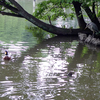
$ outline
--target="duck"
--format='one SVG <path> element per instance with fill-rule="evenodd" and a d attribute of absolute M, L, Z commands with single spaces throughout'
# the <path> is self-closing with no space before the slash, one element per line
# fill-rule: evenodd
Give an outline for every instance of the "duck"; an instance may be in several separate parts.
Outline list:
<path fill-rule="evenodd" d="M 8 56 L 8 51 L 5 51 L 5 55 L 4 60 L 11 60 L 11 57 Z"/>

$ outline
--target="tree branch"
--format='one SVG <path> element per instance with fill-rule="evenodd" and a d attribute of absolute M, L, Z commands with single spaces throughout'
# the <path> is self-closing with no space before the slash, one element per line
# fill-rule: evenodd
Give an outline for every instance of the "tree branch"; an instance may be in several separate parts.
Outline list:
<path fill-rule="evenodd" d="M 79 30 L 81 32 L 83 32 L 83 30 L 79 29 L 73 29 L 69 30 L 71 29 L 60 28 L 46 23 L 34 17 L 34 16 L 30 14 L 26 11 L 14 0 L 8 0 L 16 7 L 10 6 L 12 5 L 7 5 L 3 3 L 2 5 L 6 7 L 5 8 L 9 9 L 14 12 L 16 13 L 16 15 L 12 13 L 14 16 L 19 15 L 17 16 L 21 16 L 29 21 L 35 25 L 39 27 L 48 32 L 58 35 L 78 35 Z M 10 13 L 2 12 L 1 11 L 2 14 L 11 15 Z M 1 5 L 1 1 L 0 3 Z M 89 33 L 88 31 L 87 33 Z"/>
<path fill-rule="evenodd" d="M 52 25 L 51 20 L 49 15 L 48 17 L 50 25 Z"/>
<path fill-rule="evenodd" d="M 2 12 L 0 11 L 1 14 L 4 15 L 16 17 L 25 18 L 23 16 L 16 14 L 12 13 Z"/>
<path fill-rule="evenodd" d="M 9 0 L 17 9 L 23 11 L 24 9 L 14 0 Z"/>
<path fill-rule="evenodd" d="M 14 0 L 8 0 L 13 4 L 14 4 L 15 7 L 18 8 L 18 14 L 22 16 L 29 21 L 35 25 L 39 27 L 48 32 L 58 35 L 73 35 L 71 34 L 76 35 L 77 35 L 78 32 L 83 30 L 77 29 L 72 29 L 72 34 L 71 31 L 69 29 L 61 28 L 51 25 L 39 20 L 39 19 L 36 18 L 32 15 L 27 12 Z M 74 32 L 73 33 L 73 31 L 74 31 Z"/>
<path fill-rule="evenodd" d="M 1 5 L 12 11 L 16 13 L 18 13 L 18 9 L 10 5 L 5 2 L 1 2 L 0 0 L 0 5 Z"/>

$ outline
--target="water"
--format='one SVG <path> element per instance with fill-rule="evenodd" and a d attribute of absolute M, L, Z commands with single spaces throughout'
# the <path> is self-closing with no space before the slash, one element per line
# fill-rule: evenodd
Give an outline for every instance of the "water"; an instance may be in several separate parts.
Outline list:
<path fill-rule="evenodd" d="M 91 46 L 88 44 L 80 43 L 77 37 L 58 37 L 56 36 L 52 38 L 49 37 L 53 37 L 51 35 L 41 36 L 39 36 L 43 38 L 42 39 L 38 38 L 40 37 L 33 34 L 38 30 L 39 34 L 43 33 L 45 32 L 38 29 L 36 29 L 35 31 L 27 30 L 29 29 L 26 27 L 30 27 L 31 23 L 27 22 L 25 19 L 3 16 L 0 15 L 0 69 L 0 100 L 100 100 L 100 95 L 99 97 L 100 91 L 100 49 L 99 47 Z M 5 50 L 8 50 L 11 55 L 12 60 L 8 61 L 4 61 L 3 59 Z M 73 71 L 74 73 L 72 76 L 68 76 L 69 71 L 70 72 Z M 29 5 L 33 3 L 29 0 Z M 24 5 L 27 1 L 26 2 L 22 1 L 25 2 L 21 4 L 25 7 Z M 33 12 L 26 8 L 25 8 L 31 12 Z"/>

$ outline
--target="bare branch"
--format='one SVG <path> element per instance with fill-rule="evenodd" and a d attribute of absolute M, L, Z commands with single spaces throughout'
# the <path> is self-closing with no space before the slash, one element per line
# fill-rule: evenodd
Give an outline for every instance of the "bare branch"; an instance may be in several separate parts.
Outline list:
<path fill-rule="evenodd" d="M 48 17 L 50 25 L 52 25 L 51 20 L 49 15 Z"/>
<path fill-rule="evenodd" d="M 0 14 L 10 16 L 16 17 L 25 18 L 22 16 L 17 14 L 5 12 L 0 12 Z"/>

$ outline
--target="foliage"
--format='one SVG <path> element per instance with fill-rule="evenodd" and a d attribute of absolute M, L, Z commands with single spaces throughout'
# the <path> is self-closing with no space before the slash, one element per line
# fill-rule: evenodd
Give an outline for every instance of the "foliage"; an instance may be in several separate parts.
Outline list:
<path fill-rule="evenodd" d="M 55 36 L 55 35 L 45 31 L 37 27 L 29 26 L 31 27 L 26 27 L 26 28 L 29 32 L 33 34 L 34 37 L 36 37 L 38 43 L 39 43 L 45 39 L 50 38 Z M 40 35 L 40 33 L 41 33 L 41 34 Z"/>
<path fill-rule="evenodd" d="M 66 20 L 67 17 L 72 19 L 76 16 L 77 17 L 80 29 L 84 29 L 86 25 L 86 24 L 83 17 L 83 13 L 81 13 L 81 6 L 84 9 L 91 20 L 91 21 L 96 22 L 97 26 L 99 26 L 99 22 L 96 16 L 95 9 L 95 5 L 93 0 L 84 0 L 86 1 L 82 0 L 45 0 L 41 2 L 38 5 L 37 3 L 37 7 L 33 15 L 35 16 L 30 16 L 30 14 L 22 8 L 20 4 L 15 0 L 0 0 L 0 6 L 1 6 L 0 8 L 1 12 L 0 12 L 2 15 L 6 15 L 11 16 L 24 18 L 28 20 L 37 26 L 49 32 L 54 33 L 52 32 L 56 33 L 55 32 L 53 29 L 56 27 L 52 27 L 51 26 L 51 25 L 44 24 L 39 20 L 37 20 L 40 19 L 50 20 L 49 21 L 52 25 L 51 20 L 55 20 L 60 17 L 61 18 L 63 18 L 63 20 Z M 62 30 L 65 31 L 65 30 L 61 29 L 60 28 L 61 32 L 57 30 L 56 34 L 62 34 L 62 31 Z M 79 8 L 79 9 L 78 11 L 77 4 Z M 91 9 L 88 7 L 91 6 Z M 39 18 L 36 20 L 36 17 Z M 48 27 L 50 27 L 52 28 L 47 29 L 49 28 Z M 42 23 L 44 25 L 41 25 Z M 94 0 L 97 1 L 99 0 Z M 4 10 L 6 11 L 1 11 Z M 99 28 L 100 30 L 100 27 Z"/>
<path fill-rule="evenodd" d="M 38 18 L 41 19 L 49 20 L 47 19 L 50 18 L 50 20 L 55 20 L 60 17 L 62 17 L 64 20 L 68 17 L 70 17 L 72 20 L 75 16 L 74 8 L 72 4 L 73 1 L 77 1 L 81 3 L 83 7 L 84 6 L 85 6 L 86 3 L 88 7 L 89 6 L 92 6 L 93 4 L 93 2 L 97 2 L 100 0 L 46 0 L 48 1 L 44 1 L 38 4 L 37 3 L 37 8 L 34 13 L 33 15 Z M 72 10 L 70 12 L 72 13 L 69 13 L 69 8 Z"/>
<path fill-rule="evenodd" d="M 66 1 L 66 4 L 64 0 L 47 0 L 49 1 L 44 1 L 38 4 L 37 3 L 37 8 L 34 13 L 33 15 L 38 18 L 41 19 L 49 20 L 48 19 L 49 16 L 51 20 L 55 20 L 60 17 L 61 17 L 65 20 L 69 15 L 72 19 L 74 16 L 74 11 L 73 13 L 74 8 L 73 7 L 70 8 L 72 8 L 72 12 L 70 14 L 66 13 L 70 10 L 68 8 L 73 5 L 71 4 L 70 6 Z"/>
<path fill-rule="evenodd" d="M 10 0 L 0 0 L 0 11 L 2 12 L 3 11 L 7 12 L 16 13 L 14 12 L 13 11 L 8 9 L 6 6 L 14 6 L 13 7 L 15 6 L 8 1 Z M 4 4 L 5 6 L 3 6 Z"/>
<path fill-rule="evenodd" d="M 100 11 L 99 9 L 97 16 L 100 17 Z"/>
<path fill-rule="evenodd" d="M 88 48 L 85 46 L 82 51 L 81 57 L 84 57 L 87 53 L 88 55 Z"/>

